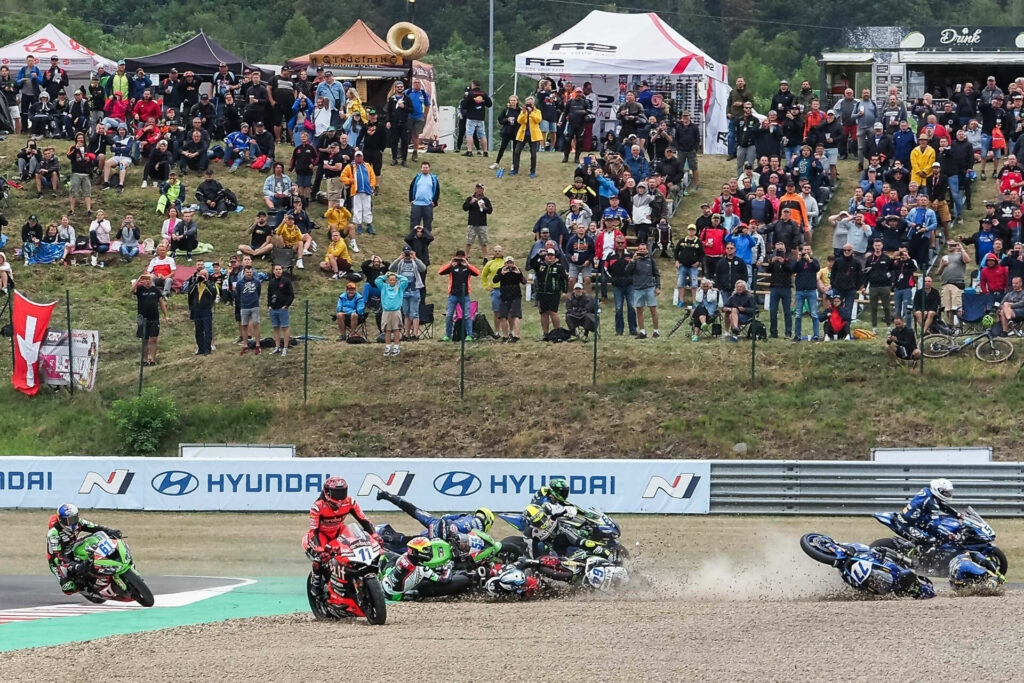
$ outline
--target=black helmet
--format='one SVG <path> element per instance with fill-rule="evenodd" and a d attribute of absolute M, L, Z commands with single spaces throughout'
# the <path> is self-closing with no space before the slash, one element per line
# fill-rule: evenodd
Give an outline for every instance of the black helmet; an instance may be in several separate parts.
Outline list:
<path fill-rule="evenodd" d="M 348 487 L 345 478 L 335 476 L 327 479 L 323 486 L 322 495 L 328 502 L 336 504 L 342 503 L 348 496 Z"/>
<path fill-rule="evenodd" d="M 548 483 L 553 497 L 561 503 L 565 503 L 569 494 L 569 486 L 567 482 L 564 478 L 555 478 Z"/>

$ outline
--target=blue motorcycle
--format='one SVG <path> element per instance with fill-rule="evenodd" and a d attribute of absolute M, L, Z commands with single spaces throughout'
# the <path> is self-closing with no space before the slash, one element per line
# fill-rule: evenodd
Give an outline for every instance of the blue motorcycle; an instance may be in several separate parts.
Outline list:
<path fill-rule="evenodd" d="M 934 546 L 927 546 L 915 541 L 904 531 L 905 525 L 897 513 L 875 513 L 874 517 L 895 533 L 896 537 L 876 540 L 871 544 L 872 548 L 882 547 L 892 549 L 910 558 L 914 569 L 930 574 L 946 574 L 950 560 L 966 551 L 976 551 L 989 558 L 1001 574 L 1005 575 L 1008 565 L 1005 553 L 993 544 L 995 534 L 992 528 L 971 506 L 964 511 L 958 512 L 957 516 L 934 516 L 928 523 L 927 532 L 938 541 Z"/>
<path fill-rule="evenodd" d="M 910 567 L 910 560 L 896 551 L 886 548 L 874 548 L 858 543 L 839 543 L 822 534 L 810 533 L 801 538 L 800 545 L 804 552 L 814 560 L 838 568 L 843 581 L 855 589 L 878 595 L 910 596 L 916 599 L 927 599 L 935 596 L 934 586 L 928 578 L 917 575 Z"/>
<path fill-rule="evenodd" d="M 615 551 L 616 558 L 625 559 L 629 558 L 629 551 L 618 542 L 621 532 L 620 524 L 596 507 L 590 509 L 579 506 L 571 506 L 577 511 L 574 517 L 560 517 L 558 522 L 574 526 L 586 537 Z M 508 536 L 502 540 L 502 559 L 507 563 L 513 563 L 520 557 L 528 555 L 524 536 Z M 529 525 L 522 513 L 499 513 L 498 517 L 524 534 Z"/>

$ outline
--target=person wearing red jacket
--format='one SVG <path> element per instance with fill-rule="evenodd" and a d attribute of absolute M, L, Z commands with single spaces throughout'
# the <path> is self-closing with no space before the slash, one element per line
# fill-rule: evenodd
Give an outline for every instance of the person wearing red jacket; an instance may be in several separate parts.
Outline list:
<path fill-rule="evenodd" d="M 143 122 L 152 119 L 156 120 L 160 118 L 161 114 L 161 109 L 160 104 L 153 100 L 151 92 L 148 89 L 143 92 L 143 97 L 135 105 L 132 110 L 133 120 Z"/>
<path fill-rule="evenodd" d="M 104 112 L 107 117 L 115 119 L 119 121 L 126 121 L 126 116 L 128 112 L 129 103 L 123 99 L 123 95 L 120 91 L 116 91 L 110 99 L 106 103 L 104 107 Z"/>
<path fill-rule="evenodd" d="M 721 214 L 715 213 L 711 217 L 711 225 L 700 232 L 700 241 L 704 256 L 703 261 L 703 267 L 704 277 L 713 278 L 719 261 L 725 253 L 725 239 L 728 233 L 722 226 Z"/>
<path fill-rule="evenodd" d="M 150 149 L 162 138 L 162 133 L 154 118 L 145 119 L 145 124 L 135 135 L 138 144 L 137 146 L 139 155 L 148 157 Z"/>
<path fill-rule="evenodd" d="M 313 594 L 321 595 L 324 577 L 323 572 L 331 556 L 330 548 L 341 533 L 345 517 L 351 514 L 367 533 L 379 540 L 373 525 L 362 511 L 357 502 L 348 496 L 347 482 L 342 477 L 332 476 L 325 481 L 320 495 L 310 509 L 310 528 L 304 539 L 303 546 L 312 564 L 313 578 L 310 589 Z"/>
<path fill-rule="evenodd" d="M 999 265 L 999 257 L 994 253 L 990 252 L 986 257 L 985 262 L 985 266 L 980 270 L 981 278 L 980 286 L 982 292 L 988 294 L 1004 294 L 1008 288 L 1009 280 L 1007 267 Z"/>

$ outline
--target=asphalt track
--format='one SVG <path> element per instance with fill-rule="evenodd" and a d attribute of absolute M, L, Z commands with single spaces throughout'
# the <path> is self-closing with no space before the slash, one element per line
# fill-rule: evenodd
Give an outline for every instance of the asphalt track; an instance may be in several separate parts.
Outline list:
<path fill-rule="evenodd" d="M 71 604 L 89 604 L 85 599 L 78 595 L 65 596 L 58 587 L 56 578 L 51 575 L 0 575 L 0 610 Z M 145 576 L 144 579 L 155 595 L 161 595 L 234 585 L 239 583 L 238 579 L 218 577 L 176 576 Z"/>

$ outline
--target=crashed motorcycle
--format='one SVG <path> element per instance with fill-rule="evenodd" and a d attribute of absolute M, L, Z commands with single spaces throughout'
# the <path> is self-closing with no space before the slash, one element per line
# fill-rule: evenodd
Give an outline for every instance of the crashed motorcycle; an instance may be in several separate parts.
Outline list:
<path fill-rule="evenodd" d="M 130 549 L 123 538 L 110 537 L 105 531 L 98 531 L 77 542 L 72 549 L 72 556 L 86 567 L 84 580 L 76 581 L 81 587 L 80 593 L 83 597 L 93 603 L 101 604 L 109 600 L 123 602 L 136 602 L 145 607 L 154 606 L 154 595 L 136 570 Z"/>
<path fill-rule="evenodd" d="M 383 625 L 386 621 L 386 601 L 378 576 L 382 548 L 378 542 L 357 525 L 351 524 L 345 526 L 339 536 L 326 545 L 325 549 L 329 557 L 326 580 L 322 582 L 322 589 L 318 594 L 313 591 L 313 572 L 307 576 L 307 596 L 311 610 L 317 619 L 340 619 L 350 617 L 364 617 L 371 625 Z"/>
<path fill-rule="evenodd" d="M 893 549 L 882 547 L 874 548 L 858 543 L 840 543 L 822 534 L 810 533 L 803 536 L 800 541 L 801 548 L 812 559 L 838 569 L 844 582 L 857 590 L 879 595 L 909 596 L 919 600 L 935 597 L 934 588 L 930 579 L 916 574 L 911 568 L 911 560 Z"/>
<path fill-rule="evenodd" d="M 629 552 L 618 540 L 621 534 L 621 529 L 618 523 L 599 509 L 568 505 L 567 509 L 575 510 L 575 514 L 561 515 L 558 518 L 559 523 L 575 527 L 581 535 L 605 546 L 609 551 L 611 557 L 614 561 L 629 559 Z M 501 560 L 507 564 L 515 563 L 520 557 L 529 556 L 528 543 L 525 537 L 521 535 L 505 537 L 501 542 L 501 550 L 498 555 Z M 497 516 L 524 534 L 530 525 L 523 513 L 499 513 Z M 546 506 L 550 511 L 552 506 Z"/>
<path fill-rule="evenodd" d="M 1008 567 L 1007 558 L 1003 551 L 993 544 L 995 533 L 992 528 L 971 506 L 953 516 L 936 516 L 930 519 L 926 531 L 938 542 L 929 546 L 916 541 L 904 531 L 905 525 L 899 517 L 899 513 L 875 513 L 874 517 L 895 533 L 896 537 L 877 539 L 870 547 L 883 547 L 895 550 L 911 559 L 913 569 L 930 574 L 945 574 L 951 560 L 966 551 L 976 551 L 989 558 L 997 568 L 998 573 L 1005 575 Z"/>
<path fill-rule="evenodd" d="M 534 560 L 523 557 L 514 564 L 497 568 L 496 574 L 485 582 L 485 590 L 491 597 L 525 599 L 546 591 L 588 590 L 607 591 L 629 582 L 628 570 L 605 558 L 580 555 L 573 558 L 560 558 L 553 556 L 547 556 Z"/>

